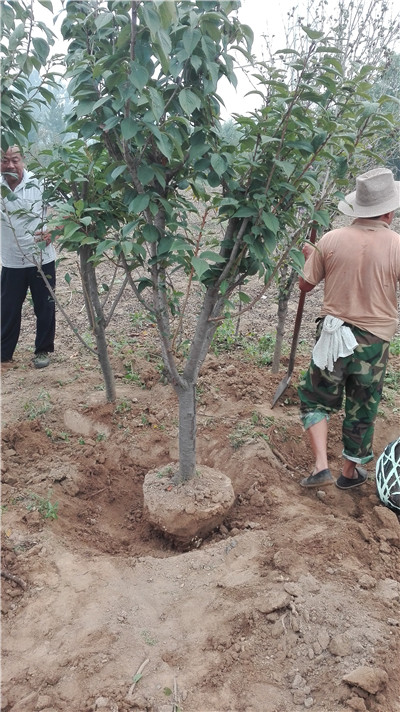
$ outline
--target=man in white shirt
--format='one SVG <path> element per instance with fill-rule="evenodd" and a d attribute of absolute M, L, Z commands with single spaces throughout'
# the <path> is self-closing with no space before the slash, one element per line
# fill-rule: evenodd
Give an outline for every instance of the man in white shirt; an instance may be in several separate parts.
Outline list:
<path fill-rule="evenodd" d="M 1 157 L 2 190 L 1 211 L 1 363 L 11 363 L 19 338 L 21 325 L 22 307 L 29 288 L 31 293 L 36 319 L 35 353 L 33 363 L 36 368 L 43 368 L 49 365 L 49 353 L 54 352 L 55 323 L 55 302 L 39 270 L 41 267 L 51 288 L 55 290 L 55 264 L 56 254 L 48 233 L 38 229 L 43 225 L 44 211 L 41 189 L 36 179 L 26 171 L 22 154 L 19 146 L 12 146 Z"/>

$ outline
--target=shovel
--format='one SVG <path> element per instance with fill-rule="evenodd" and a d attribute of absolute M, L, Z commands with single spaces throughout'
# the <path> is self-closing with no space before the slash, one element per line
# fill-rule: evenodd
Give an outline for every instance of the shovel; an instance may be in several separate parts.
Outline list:
<path fill-rule="evenodd" d="M 271 406 L 273 408 L 279 399 L 288 387 L 290 383 L 294 367 L 295 358 L 297 347 L 305 300 L 306 292 L 300 290 L 300 295 L 294 327 L 288 366 L 287 373 L 278 386 L 273 399 Z M 316 235 L 316 228 L 312 227 L 310 235 L 310 242 L 315 245 Z"/>

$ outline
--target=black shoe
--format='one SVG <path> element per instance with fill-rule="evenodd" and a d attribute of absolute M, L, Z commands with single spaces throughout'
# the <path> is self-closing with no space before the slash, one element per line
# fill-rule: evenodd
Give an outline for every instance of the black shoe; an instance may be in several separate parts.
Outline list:
<path fill-rule="evenodd" d="M 50 360 L 49 356 L 47 352 L 40 352 L 34 355 L 33 363 L 34 367 L 40 369 L 40 368 L 44 368 L 48 366 L 50 362 Z"/>

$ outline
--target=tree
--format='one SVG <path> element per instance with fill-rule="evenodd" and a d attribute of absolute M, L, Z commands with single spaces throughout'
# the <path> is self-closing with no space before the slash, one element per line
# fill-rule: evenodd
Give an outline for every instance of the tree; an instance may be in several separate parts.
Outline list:
<path fill-rule="evenodd" d="M 380 136 L 379 146 L 378 135 L 373 139 L 374 154 L 359 152 L 357 161 L 353 160 L 349 171 L 361 172 L 382 161 L 396 170 L 396 160 L 399 156 L 398 134 L 396 129 L 399 119 L 399 109 L 394 99 L 398 94 L 398 73 L 396 69 L 398 57 L 393 51 L 400 31 L 400 16 L 392 17 L 390 7 L 385 0 L 370 0 L 368 6 L 360 0 L 340 0 L 334 5 L 328 4 L 323 0 L 309 0 L 304 7 L 294 6 L 288 14 L 285 25 L 286 47 L 296 51 L 299 56 L 306 56 L 314 40 L 313 36 L 304 32 L 304 26 L 309 26 L 326 37 L 332 52 L 336 52 L 341 65 L 341 73 L 350 80 L 356 77 L 362 67 L 366 64 L 376 68 L 375 80 L 371 89 L 371 111 L 375 99 L 379 103 L 380 96 L 393 96 L 393 104 L 387 103 L 387 108 L 394 116 L 393 128 L 389 126 Z M 272 371 L 278 373 L 289 302 L 297 277 L 297 271 L 284 263 L 276 278 L 277 288 L 277 329 Z M 289 86 L 295 87 L 298 80 L 298 65 L 286 62 L 286 50 L 271 52 L 268 64 L 262 66 L 262 72 L 267 80 L 272 68 L 282 68 Z M 263 101 L 268 104 L 271 89 L 266 90 Z M 334 183 L 328 182 L 326 187 L 328 193 L 334 189 Z M 266 51 L 271 47 L 266 39 Z M 291 233 L 287 238 L 287 244 L 291 241 Z"/>
<path fill-rule="evenodd" d="M 108 155 L 100 145 L 91 150 L 84 139 L 69 139 L 68 141 L 49 150 L 42 150 L 38 158 L 31 164 L 36 176 L 42 178 L 44 189 L 44 200 L 51 202 L 51 215 L 46 225 L 58 238 L 58 245 L 64 250 L 78 253 L 83 294 L 90 329 L 95 338 L 97 355 L 104 378 L 107 402 L 114 402 L 116 398 L 115 381 L 110 361 L 106 336 L 106 328 L 122 295 L 128 280 L 126 276 L 114 299 L 109 299 L 113 282 L 118 271 L 123 273 L 121 262 L 122 247 L 118 250 L 124 225 L 127 220 L 127 211 L 113 182 L 107 182 Z M 101 300 L 96 270 L 100 259 L 104 259 L 109 242 L 113 246 L 114 274 L 110 285 L 106 285 L 106 298 Z M 76 335 L 76 330 L 63 309 L 64 316 Z M 87 349 L 87 344 L 80 339 Z"/>
<path fill-rule="evenodd" d="M 1 98 L 1 146 L 3 151 L 15 144 L 22 146 L 27 144 L 29 131 L 35 126 L 34 107 L 42 107 L 52 100 L 52 87 L 56 86 L 56 75 L 49 67 L 50 49 L 55 40 L 54 34 L 42 21 L 35 21 L 32 4 L 32 0 L 18 0 L 4 0 L 1 4 L 0 23 L 2 41 L 1 46 L 0 84 Z M 28 80 L 33 70 L 40 72 L 40 81 L 36 87 Z M 52 3 L 48 0 L 37 0 L 40 4 L 52 10 Z"/>
<path fill-rule="evenodd" d="M 351 164 L 360 152 L 373 156 L 366 143 L 386 130 L 392 120 L 384 114 L 385 99 L 370 103 L 373 69 L 361 67 L 351 80 L 346 77 L 337 49 L 330 47 L 322 33 L 306 29 L 311 44 L 304 56 L 289 48 L 287 65 L 297 76 L 296 82 L 288 87 L 282 70 L 272 68 L 268 75 L 258 72 L 261 94 L 269 88 L 267 105 L 247 117 L 237 117 L 240 138 L 233 143 L 220 132 L 218 81 L 223 74 L 235 82 L 232 50 L 239 48 L 248 57 L 252 32 L 230 15 L 239 5 L 235 2 L 132 2 L 129 8 L 125 2 L 84 0 L 69 4 L 62 28 L 64 38 L 70 40 L 67 62 L 70 91 L 76 102 L 71 128 L 92 141 L 90 150 L 105 145 L 110 157 L 109 182 L 124 180 L 123 201 L 131 215 L 120 240 L 107 240 L 108 249 L 115 247 L 122 255 L 130 283 L 138 299 L 151 311 L 157 324 L 164 365 L 179 400 L 179 469 L 173 481 L 184 482 L 196 474 L 196 380 L 216 329 L 235 291 L 244 305 L 250 301 L 244 290 L 247 278 L 258 273 L 264 284 L 259 296 L 266 291 L 278 270 L 290 259 L 299 271 L 304 261 L 295 244 L 311 223 L 327 228 L 329 215 L 320 202 L 322 185 L 328 169 L 332 196 L 339 197 Z M 203 295 L 188 355 L 183 364 L 176 352 L 176 296 L 170 283 L 176 270 L 188 276 L 188 289 L 196 281 Z M 187 219 L 197 212 L 194 197 L 209 206 L 205 221 L 214 209 L 224 234 L 215 250 L 204 244 L 202 225 Z M 289 232 L 292 237 L 276 259 L 273 253 Z"/>

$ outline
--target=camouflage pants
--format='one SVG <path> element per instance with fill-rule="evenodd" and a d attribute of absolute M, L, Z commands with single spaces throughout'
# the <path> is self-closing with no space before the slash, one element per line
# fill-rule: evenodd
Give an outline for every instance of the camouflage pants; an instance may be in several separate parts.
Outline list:
<path fill-rule="evenodd" d="M 300 400 L 300 409 L 303 426 L 307 429 L 324 418 L 329 419 L 329 414 L 340 410 L 345 394 L 345 415 L 342 427 L 343 456 L 350 460 L 363 465 L 373 458 L 372 446 L 375 421 L 382 393 L 383 384 L 389 353 L 389 342 L 384 341 L 368 332 L 351 325 L 352 331 L 358 343 L 353 354 L 335 361 L 333 372 L 319 369 L 312 359 L 309 369 L 299 383 L 298 392 Z M 317 340 L 322 330 L 323 319 L 317 326 Z"/>

